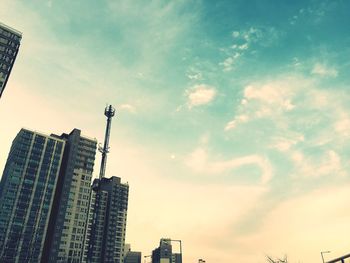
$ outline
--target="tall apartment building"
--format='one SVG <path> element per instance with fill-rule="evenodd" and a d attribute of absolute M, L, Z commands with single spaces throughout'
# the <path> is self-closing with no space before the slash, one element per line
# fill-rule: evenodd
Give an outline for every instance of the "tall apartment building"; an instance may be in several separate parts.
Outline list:
<path fill-rule="evenodd" d="M 20 43 L 22 36 L 20 32 L 5 25 L 0 22 L 0 97 L 1 97 L 9 78 L 12 69 L 19 50 Z"/>
<path fill-rule="evenodd" d="M 68 262 L 70 263 L 81 262 L 83 254 L 83 247 L 88 216 L 92 177 L 97 143 L 96 139 L 91 139 L 82 136 L 80 130 L 75 129 L 69 134 L 51 135 L 61 140 L 65 141 L 66 145 L 58 182 L 48 231 L 51 234 L 47 236 L 45 244 L 45 252 L 41 262 Z"/>
<path fill-rule="evenodd" d="M 46 236 L 49 218 L 59 175 L 59 170 L 62 160 L 65 141 L 55 137 L 46 135 L 25 129 L 21 129 L 15 138 L 12 144 L 1 180 L 0 187 L 0 262 L 39 262 L 43 252 L 44 242 Z"/>
<path fill-rule="evenodd" d="M 90 217 L 86 239 L 85 256 L 84 254 L 83 262 L 99 263 L 100 262 L 111 263 L 122 263 L 124 256 L 127 211 L 128 205 L 128 196 L 129 188 L 128 184 L 121 183 L 121 178 L 112 176 L 114 177 L 108 178 L 95 179 L 92 187 L 93 191 L 91 201 L 91 206 Z"/>

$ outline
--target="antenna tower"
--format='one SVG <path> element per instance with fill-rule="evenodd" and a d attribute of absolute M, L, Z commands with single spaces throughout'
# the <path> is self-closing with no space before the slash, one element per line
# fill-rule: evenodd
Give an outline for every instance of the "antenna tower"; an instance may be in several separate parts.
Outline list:
<path fill-rule="evenodd" d="M 105 175 L 106 165 L 107 159 L 107 155 L 109 152 L 109 142 L 110 132 L 111 128 L 112 118 L 115 114 L 115 110 L 112 105 L 108 105 L 105 109 L 105 113 L 104 114 L 107 118 L 107 122 L 105 134 L 105 138 L 103 148 L 100 143 L 99 147 L 99 151 L 102 153 L 102 157 L 100 170 L 99 179 L 102 179 Z"/>

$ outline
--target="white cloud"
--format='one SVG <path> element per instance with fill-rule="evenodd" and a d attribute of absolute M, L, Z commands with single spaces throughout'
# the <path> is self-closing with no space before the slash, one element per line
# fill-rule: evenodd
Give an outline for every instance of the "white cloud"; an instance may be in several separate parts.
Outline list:
<path fill-rule="evenodd" d="M 285 152 L 289 150 L 294 146 L 300 142 L 302 142 L 305 140 L 304 135 L 300 134 L 295 134 L 294 136 L 290 136 L 290 137 L 287 136 L 283 137 L 279 137 L 275 139 L 275 143 L 272 146 L 272 148 L 274 148 L 282 152 Z"/>
<path fill-rule="evenodd" d="M 237 169 L 248 165 L 252 165 L 258 167 L 261 173 L 261 183 L 265 184 L 269 182 L 273 176 L 273 169 L 269 161 L 265 158 L 261 156 L 255 154 L 251 155 L 243 156 L 235 158 L 229 160 L 211 161 L 206 149 L 202 147 L 197 147 L 185 160 L 185 164 L 197 173 L 212 174 L 221 174 L 221 173 Z"/>
<path fill-rule="evenodd" d="M 262 157 L 258 155 L 247 155 L 249 156 L 245 156 L 237 158 L 227 161 L 216 162 L 212 164 L 212 169 L 217 172 L 219 172 L 219 173 L 224 171 L 231 170 L 244 166 L 249 165 L 254 165 L 260 168 L 261 170 L 261 183 L 264 184 L 269 182 L 273 176 L 273 171 L 272 167 L 270 163 L 267 159 Z"/>
<path fill-rule="evenodd" d="M 231 131 L 234 140 L 234 135 L 241 137 L 249 130 L 249 136 L 253 135 L 257 144 L 253 146 L 259 153 L 259 149 L 269 149 L 268 157 L 278 151 L 278 158 L 285 159 L 284 163 L 273 163 L 276 171 L 287 168 L 287 176 L 294 178 L 299 178 L 333 176 L 337 177 L 346 175 L 350 166 L 348 154 L 345 150 L 348 144 L 350 133 L 350 110 L 347 103 L 350 98 L 343 90 L 325 89 L 319 88 L 320 83 L 313 78 L 291 77 L 290 76 L 260 83 L 256 82 L 246 86 L 242 92 L 242 98 L 235 111 L 236 115 L 224 126 L 224 131 Z"/>
<path fill-rule="evenodd" d="M 234 119 L 227 123 L 225 127 L 225 131 L 227 131 L 235 128 L 237 124 L 244 123 L 249 121 L 249 116 L 247 115 L 241 114 L 243 115 L 239 115 Z"/>
<path fill-rule="evenodd" d="M 236 62 L 241 55 L 241 53 L 237 52 L 234 53 L 228 57 L 222 62 L 220 63 L 224 68 L 223 70 L 226 72 L 231 71 L 233 68 L 234 63 Z"/>
<path fill-rule="evenodd" d="M 350 135 L 350 118 L 348 117 L 341 117 L 337 122 L 336 120 L 335 126 L 335 130 L 341 135 L 345 137 L 349 137 Z"/>
<path fill-rule="evenodd" d="M 298 165 L 302 163 L 305 159 L 305 158 L 304 154 L 299 151 L 293 151 L 290 156 L 291 156 L 291 159 Z"/>
<path fill-rule="evenodd" d="M 249 46 L 248 43 L 244 43 L 246 44 L 243 44 L 237 47 L 239 48 L 237 49 L 244 50 L 248 49 Z"/>
<path fill-rule="evenodd" d="M 119 105 L 118 109 L 127 111 L 132 113 L 136 113 L 136 109 L 133 105 L 129 104 L 122 104 L 120 105 Z"/>
<path fill-rule="evenodd" d="M 302 87 L 297 79 L 287 79 L 281 81 L 281 80 L 264 83 L 254 83 L 245 87 L 243 91 L 243 97 L 239 106 L 238 115 L 236 116 L 225 125 L 225 131 L 231 130 L 237 127 L 237 125 L 251 121 L 260 118 L 275 116 L 287 112 L 294 110 L 296 106 L 293 101 L 295 94 Z"/>
<path fill-rule="evenodd" d="M 297 168 L 296 173 L 294 176 L 298 178 L 303 177 L 308 177 L 331 176 L 329 175 L 335 176 L 340 175 L 340 176 L 344 175 L 344 171 L 343 171 L 341 158 L 338 153 L 333 150 L 329 150 L 323 154 L 321 158 L 314 159 L 314 161 L 311 157 L 307 157 L 302 153 L 300 151 L 296 151 L 292 152 L 291 158 L 295 163 Z"/>
<path fill-rule="evenodd" d="M 333 67 L 329 67 L 324 64 L 318 63 L 316 63 L 313 68 L 311 72 L 312 74 L 319 75 L 325 77 L 337 77 L 338 75 L 338 71 Z"/>
<path fill-rule="evenodd" d="M 228 131 L 234 129 L 236 126 L 236 120 L 234 119 L 230 121 L 226 124 L 226 125 L 224 129 L 226 131 Z"/>
<path fill-rule="evenodd" d="M 274 43 L 278 40 L 280 34 L 275 28 L 271 27 L 265 27 L 259 26 L 261 27 L 251 27 L 247 29 L 238 31 L 238 30 L 232 32 L 233 42 L 230 46 L 231 50 L 225 48 L 219 49 L 225 53 L 226 57 L 223 61 L 218 64 L 223 67 L 223 71 L 226 72 L 232 71 L 234 68 L 233 66 L 236 61 L 243 57 L 248 50 L 253 47 L 257 45 L 264 46 L 269 46 Z"/>
<path fill-rule="evenodd" d="M 234 38 L 238 38 L 240 36 L 240 32 L 238 31 L 234 31 L 233 30 L 232 35 Z"/>
<path fill-rule="evenodd" d="M 251 85 L 247 86 L 244 90 L 244 99 L 248 101 L 251 100 L 255 100 L 262 103 L 270 105 L 278 106 L 278 107 L 288 111 L 293 109 L 295 107 L 292 103 L 290 98 L 292 91 L 285 88 L 286 84 L 278 82 L 276 83 L 270 83 L 263 85 Z"/>
<path fill-rule="evenodd" d="M 186 94 L 188 98 L 188 107 L 191 108 L 197 106 L 204 105 L 208 104 L 213 101 L 217 93 L 216 89 L 214 87 L 204 84 L 199 84 L 201 85 L 196 85 L 186 91 Z"/>
<path fill-rule="evenodd" d="M 294 57 L 292 60 L 292 66 L 296 68 L 301 66 L 303 64 L 299 61 L 301 60 L 297 57 Z"/>
<path fill-rule="evenodd" d="M 191 80 L 201 80 L 202 78 L 202 74 L 201 73 L 198 73 L 194 74 L 188 74 L 187 77 Z"/>

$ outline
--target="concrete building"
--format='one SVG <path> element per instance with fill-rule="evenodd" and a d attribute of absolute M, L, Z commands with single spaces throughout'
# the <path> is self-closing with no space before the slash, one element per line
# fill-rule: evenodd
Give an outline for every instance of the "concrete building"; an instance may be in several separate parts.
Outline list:
<path fill-rule="evenodd" d="M 83 247 L 88 216 L 92 176 L 95 158 L 97 141 L 86 137 L 82 136 L 80 130 L 74 129 L 70 134 L 52 135 L 54 137 L 64 141 L 66 145 L 65 149 L 55 196 L 48 232 L 45 244 L 45 251 L 41 262 L 66 262 L 70 263 L 81 262 L 83 254 Z"/>
<path fill-rule="evenodd" d="M 172 240 L 168 238 L 161 238 L 159 247 L 152 251 L 152 263 L 182 263 L 182 254 L 180 253 L 175 253 L 173 252 L 171 242 Z M 181 249 L 181 242 L 180 244 L 180 251 Z M 180 240 L 175 240 L 178 241 Z"/>
<path fill-rule="evenodd" d="M 141 252 L 131 251 L 129 251 L 124 259 L 124 263 L 141 263 Z"/>
<path fill-rule="evenodd" d="M 18 31 L 4 24 L 0 23 L 0 97 L 1 97 L 7 83 L 15 61 L 17 56 L 20 45 L 21 37 L 22 39 L 22 34 Z"/>
<path fill-rule="evenodd" d="M 51 210 L 54 198 L 54 192 L 56 188 L 65 145 L 65 141 L 61 139 L 25 129 L 21 129 L 14 140 L 9 154 L 1 180 L 0 187 L 0 262 L 39 262 L 43 252 L 44 242 L 47 232 Z"/>
<path fill-rule="evenodd" d="M 141 263 L 141 252 L 131 251 L 130 245 L 129 244 L 125 244 L 124 249 L 124 263 Z"/>
<path fill-rule="evenodd" d="M 121 178 L 112 176 L 114 177 L 108 178 L 95 179 L 92 187 L 93 191 L 91 198 L 91 209 L 87 234 L 86 237 L 85 253 L 83 262 L 90 262 L 97 263 L 101 262 L 110 263 L 122 263 L 124 258 L 124 252 L 127 214 L 128 202 L 128 196 L 129 188 L 128 184 L 121 183 Z"/>
<path fill-rule="evenodd" d="M 182 263 L 182 255 L 179 253 L 173 253 L 172 256 L 172 263 Z"/>

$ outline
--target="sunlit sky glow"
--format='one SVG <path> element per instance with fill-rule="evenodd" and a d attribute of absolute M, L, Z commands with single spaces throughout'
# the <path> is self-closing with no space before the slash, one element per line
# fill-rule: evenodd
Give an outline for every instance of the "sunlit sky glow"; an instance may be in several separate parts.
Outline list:
<path fill-rule="evenodd" d="M 116 0 L 84 1 L 52 0 L 43 1 L 0 0 L 0 21 L 23 32 L 22 45 L 11 77 L 0 101 L 0 170 L 4 167 L 11 142 L 21 127 L 57 134 L 79 128 L 87 136 L 103 140 L 105 124 L 104 108 L 109 102 L 118 109 L 112 125 L 111 152 L 108 158 L 107 174 L 119 176 L 131 185 L 126 239 L 133 249 L 149 255 L 163 236 L 183 240 L 184 263 L 197 262 L 200 257 L 211 263 L 238 262 L 244 263 L 263 262 L 266 254 L 281 256 L 287 254 L 292 262 L 320 262 L 320 251 L 331 250 L 328 259 L 350 252 L 347 246 L 350 230 L 350 86 L 350 15 L 350 2 L 345 0 L 293 1 L 262 0 L 210 1 L 191 0 L 167 1 Z M 94 170 L 97 176 L 100 156 Z"/>

